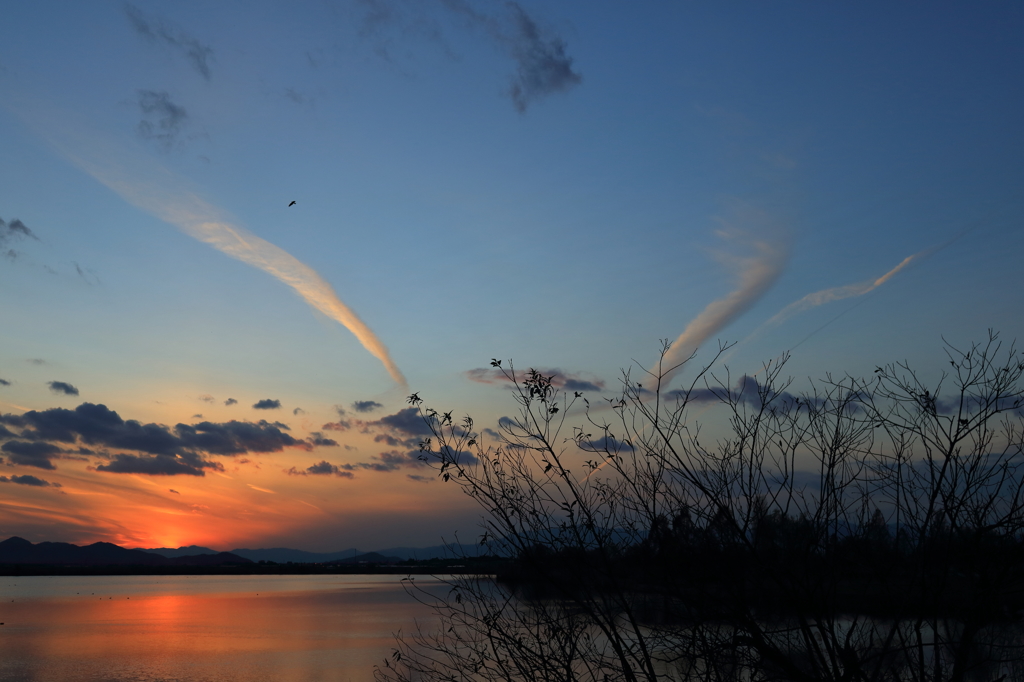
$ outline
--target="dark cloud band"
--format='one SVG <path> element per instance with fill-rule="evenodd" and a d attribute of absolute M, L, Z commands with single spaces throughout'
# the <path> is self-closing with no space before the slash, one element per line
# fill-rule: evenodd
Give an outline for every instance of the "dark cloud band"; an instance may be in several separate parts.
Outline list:
<path fill-rule="evenodd" d="M 292 448 L 308 451 L 321 446 L 336 446 L 337 442 L 318 433 L 308 440 L 292 437 L 286 424 L 262 420 L 251 422 L 234 420 L 221 423 L 205 421 L 194 424 L 179 423 L 173 427 L 124 419 L 114 411 L 101 404 L 83 403 L 73 410 L 58 408 L 21 414 L 0 414 L 0 440 L 6 440 L 0 448 L 13 463 L 45 469 L 54 469 L 53 460 L 76 453 L 95 454 L 89 450 L 65 450 L 57 444 L 82 444 L 95 447 L 132 451 L 138 454 L 97 455 L 109 458 L 96 470 L 119 473 L 188 474 L 201 476 L 206 469 L 220 470 L 221 465 L 207 460 L 202 455 L 233 456 L 251 452 L 266 453 Z"/>

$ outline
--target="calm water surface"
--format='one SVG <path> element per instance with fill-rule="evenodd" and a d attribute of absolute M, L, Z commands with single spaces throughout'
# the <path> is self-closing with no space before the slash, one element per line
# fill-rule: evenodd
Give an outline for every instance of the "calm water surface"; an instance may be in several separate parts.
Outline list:
<path fill-rule="evenodd" d="M 372 668 L 390 653 L 397 630 L 411 631 L 414 619 L 429 619 L 429 611 L 412 600 L 403 590 L 400 576 L 104 576 L 100 577 L 0 577 L 0 677 L 0 681 L 69 682 L 341 682 L 372 679 Z M 428 576 L 416 578 L 417 584 L 433 584 Z"/>

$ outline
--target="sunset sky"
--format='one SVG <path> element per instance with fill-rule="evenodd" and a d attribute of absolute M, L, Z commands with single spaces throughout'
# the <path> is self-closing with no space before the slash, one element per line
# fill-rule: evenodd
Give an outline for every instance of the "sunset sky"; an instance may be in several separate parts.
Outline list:
<path fill-rule="evenodd" d="M 591 397 L 615 395 L 620 368 L 652 366 L 662 339 L 676 340 L 675 357 L 724 340 L 739 342 L 726 361 L 733 375 L 751 373 L 789 349 L 797 388 L 825 373 L 867 375 L 879 364 L 905 359 L 931 376 L 942 369 L 942 340 L 963 345 L 997 329 L 1005 340 L 1024 339 L 1024 210 L 1024 7 L 1019 3 L 674 3 L 387 0 L 292 2 L 5 2 L 0 38 L 0 536 L 83 543 L 105 540 L 128 546 L 291 547 L 315 551 L 417 545 L 477 536 L 475 508 L 414 458 L 423 427 L 404 401 L 411 392 L 488 427 L 515 409 L 508 391 L 488 370 L 491 357 L 543 369 Z"/>

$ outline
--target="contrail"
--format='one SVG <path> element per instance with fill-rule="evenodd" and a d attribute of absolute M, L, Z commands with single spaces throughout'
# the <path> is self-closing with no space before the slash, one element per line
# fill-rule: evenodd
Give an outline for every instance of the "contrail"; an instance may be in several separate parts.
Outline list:
<path fill-rule="evenodd" d="M 788 249 L 763 241 L 752 241 L 748 244 L 754 251 L 753 255 L 742 257 L 734 256 L 726 259 L 739 273 L 737 288 L 726 296 L 711 303 L 689 323 L 682 333 L 671 345 L 662 360 L 661 386 L 666 387 L 684 362 L 689 359 L 699 346 L 752 306 L 774 283 L 782 272 L 788 256 Z M 719 233 L 723 236 L 737 236 L 731 233 Z"/>
<path fill-rule="evenodd" d="M 51 135 L 43 134 L 63 155 L 94 178 L 114 191 L 128 202 L 177 227 L 187 234 L 234 258 L 267 272 L 296 291 L 309 305 L 346 327 L 354 335 L 367 351 L 381 362 L 394 381 L 405 387 L 405 378 L 392 359 L 387 348 L 365 323 L 339 298 L 331 286 L 316 271 L 287 252 L 233 223 L 225 212 L 211 205 L 186 188 L 186 181 L 157 164 L 133 159 L 129 169 L 110 160 L 113 151 L 121 146 L 106 139 L 102 145 L 89 141 L 90 136 L 77 135 L 66 129 L 60 142 Z"/>
<path fill-rule="evenodd" d="M 878 288 L 915 262 L 923 260 L 944 249 L 981 225 L 980 221 L 970 225 L 942 243 L 930 247 L 908 256 L 887 272 L 876 279 L 853 284 L 825 289 L 811 293 L 786 306 L 772 317 L 755 329 L 741 344 L 750 341 L 767 329 L 778 325 L 799 313 L 826 303 L 849 298 L 862 296 Z M 814 331 L 796 345 L 799 345 L 849 311 L 848 309 Z"/>
<path fill-rule="evenodd" d="M 763 328 L 776 326 L 798 313 L 823 304 L 852 297 L 861 296 L 879 287 L 912 263 L 931 254 L 936 249 L 932 248 L 911 255 L 905 258 L 893 268 L 877 279 L 854 284 L 826 289 L 811 293 L 788 305 L 754 331 L 752 336 L 760 332 Z"/>

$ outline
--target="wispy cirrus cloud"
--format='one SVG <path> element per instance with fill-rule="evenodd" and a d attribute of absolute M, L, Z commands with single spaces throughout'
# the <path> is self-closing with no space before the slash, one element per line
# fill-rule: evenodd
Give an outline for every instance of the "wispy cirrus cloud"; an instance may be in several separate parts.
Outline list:
<path fill-rule="evenodd" d="M 929 247 L 906 257 L 892 268 L 879 277 L 848 285 L 823 289 L 806 295 L 783 308 L 752 332 L 743 342 L 750 341 L 768 329 L 778 326 L 798 314 L 825 304 L 841 300 L 863 296 L 882 286 L 904 270 L 944 249 L 978 227 L 978 223 L 963 229 L 953 236 L 940 244 Z M 822 328 L 820 328 L 800 342 L 805 341 Z"/>
<path fill-rule="evenodd" d="M 682 366 L 696 352 L 697 348 L 746 311 L 768 291 L 781 274 L 788 259 L 789 252 L 785 243 L 777 239 L 755 236 L 749 231 L 736 228 L 722 220 L 722 228 L 716 233 L 730 244 L 731 250 L 717 253 L 718 260 L 735 273 L 737 284 L 729 294 L 710 303 L 693 319 L 670 345 L 661 361 L 660 369 L 648 370 L 661 376 L 662 385 L 667 386 Z M 764 217 L 746 210 L 741 217 L 741 221 L 762 222 Z"/>
<path fill-rule="evenodd" d="M 553 94 L 570 90 L 582 83 L 582 76 L 568 52 L 567 42 L 552 28 L 545 25 L 514 0 L 499 2 L 469 2 L 465 0 L 441 0 L 441 4 L 457 22 L 458 26 L 482 32 L 493 45 L 513 62 L 516 70 L 509 77 L 508 95 L 517 111 L 524 113 L 532 104 Z M 390 49 L 385 42 L 385 31 L 397 28 L 403 40 L 414 35 L 441 45 L 447 55 L 456 58 L 445 38 L 440 25 L 422 3 L 399 0 L 361 0 L 359 4 L 364 9 L 361 33 L 364 37 L 373 36 L 378 40 L 377 53 L 390 61 Z"/>
<path fill-rule="evenodd" d="M 181 29 L 160 18 L 149 17 L 132 4 L 125 4 L 124 13 L 133 29 L 141 36 L 150 42 L 162 44 L 181 54 L 197 72 L 207 80 L 211 79 L 211 73 L 209 63 L 213 55 L 213 49 L 186 33 Z"/>
<path fill-rule="evenodd" d="M 253 234 L 233 221 L 225 213 L 206 202 L 180 178 L 161 166 L 141 156 L 128 155 L 117 142 L 111 139 L 100 140 L 98 133 L 81 134 L 66 125 L 56 124 L 45 112 L 23 113 L 26 121 L 42 132 L 59 152 L 95 179 L 110 188 L 128 202 L 177 227 L 183 232 L 231 257 L 264 271 L 290 287 L 313 308 L 346 327 L 369 353 L 378 359 L 396 383 L 405 387 L 405 379 L 386 347 L 376 335 L 337 295 L 331 286 L 313 269 L 282 249 Z"/>
<path fill-rule="evenodd" d="M 756 334 L 763 328 L 777 326 L 795 315 L 815 307 L 828 303 L 848 298 L 861 296 L 877 289 L 914 262 L 928 255 L 931 250 L 926 250 L 911 255 L 903 259 L 900 263 L 878 278 L 848 285 L 824 289 L 807 295 L 783 308 L 754 332 Z"/>

